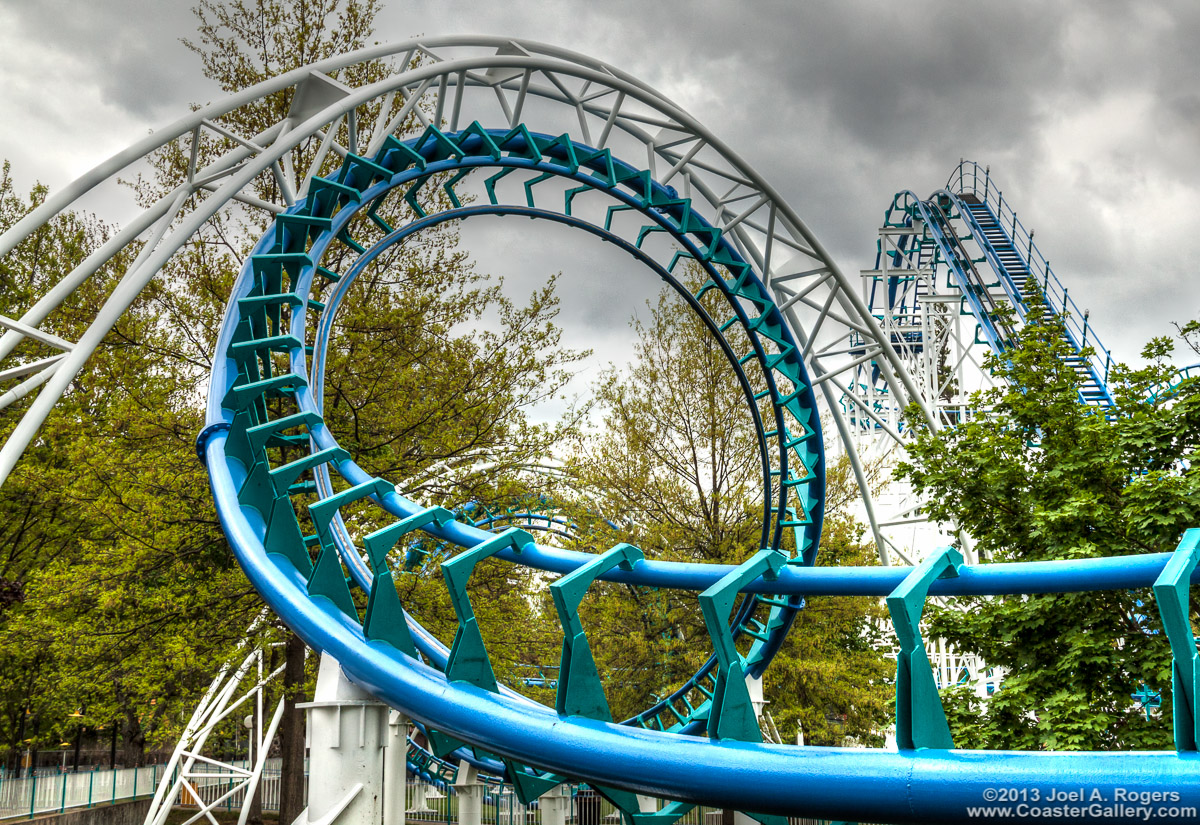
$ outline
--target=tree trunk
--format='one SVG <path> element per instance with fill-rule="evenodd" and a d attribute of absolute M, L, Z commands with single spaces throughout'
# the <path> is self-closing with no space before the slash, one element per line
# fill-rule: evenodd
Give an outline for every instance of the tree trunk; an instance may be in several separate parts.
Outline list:
<path fill-rule="evenodd" d="M 21 763 L 27 714 L 26 709 L 23 707 L 18 710 L 18 724 L 16 730 L 16 734 L 11 746 L 11 763 L 10 768 L 19 776 L 19 771 Z"/>
<path fill-rule="evenodd" d="M 36 773 L 38 757 L 38 738 L 40 722 L 40 718 L 38 714 L 34 714 L 32 720 L 33 729 L 32 730 L 32 736 L 33 742 L 30 755 L 29 776 L 34 776 Z"/>
<path fill-rule="evenodd" d="M 125 767 L 142 767 L 145 761 L 145 734 L 135 709 L 127 706 L 121 730 L 122 737 L 122 760 Z"/>
<path fill-rule="evenodd" d="M 296 704 L 305 700 L 304 688 L 305 678 L 305 645 L 295 634 L 289 633 L 285 647 L 284 689 L 285 695 L 285 709 L 277 735 L 280 742 L 281 774 L 279 825 L 291 825 L 299 816 L 306 806 L 304 786 L 305 734 L 305 717 L 303 709 L 297 709 Z"/>

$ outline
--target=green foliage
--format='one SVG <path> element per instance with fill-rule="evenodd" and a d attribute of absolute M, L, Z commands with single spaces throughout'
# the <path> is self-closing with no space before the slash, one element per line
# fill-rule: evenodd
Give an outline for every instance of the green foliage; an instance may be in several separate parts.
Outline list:
<path fill-rule="evenodd" d="M 146 740 L 155 745 L 177 735 L 179 702 L 194 702 L 199 684 L 206 683 L 259 607 L 224 546 L 192 445 L 202 417 L 188 396 L 195 389 L 190 364 L 178 362 L 172 328 L 162 323 L 161 291 L 153 290 L 120 322 L 58 404 L 0 494 L 0 529 L 8 538 L 2 576 L 18 593 L 0 613 L 0 695 L 4 703 L 2 740 L 12 753 L 22 738 L 34 747 L 72 736 L 77 726 L 105 728 L 118 723 L 128 751 L 125 759 L 136 761 Z M 4 291 L 0 312 L 16 317 L 64 271 L 68 271 L 107 238 L 108 229 L 90 218 L 66 215 L 36 233 L 4 260 L 3 279 L 15 287 Z M 127 260 L 121 257 L 85 284 L 42 328 L 68 340 L 76 339 Z M 0 230 L 11 225 L 45 194 L 37 188 L 28 204 L 14 193 L 6 173 L 0 186 Z M 31 359 L 53 354 L 43 346 L 25 341 L 16 356 Z M 19 415 L 5 415 L 3 430 L 13 427 Z M 25 398 L 9 412 L 21 413 L 31 397 Z"/>
<path fill-rule="evenodd" d="M 645 324 L 635 323 L 637 361 L 626 371 L 610 370 L 596 387 L 596 400 L 604 421 L 581 444 L 569 467 L 580 489 L 588 491 L 574 515 L 593 527 L 583 540 L 597 552 L 625 540 L 643 549 L 648 559 L 739 564 L 759 550 L 762 531 L 762 472 L 752 420 L 744 395 L 718 343 L 693 311 L 664 290 Z M 784 738 L 794 741 L 799 725 L 810 743 L 839 744 L 847 736 L 869 741 L 886 725 L 887 680 L 893 668 L 870 641 L 870 627 L 883 616 L 878 604 L 866 599 L 815 599 L 804 609 L 764 681 L 770 711 Z M 693 593 L 596 583 L 580 609 L 615 718 L 624 718 L 642 711 L 690 677 L 711 654 L 712 647 Z M 853 564 L 867 552 L 853 539 L 855 525 L 835 507 L 828 515 L 819 563 Z M 842 504 L 851 498 L 837 483 L 850 481 L 844 468 L 829 473 L 834 485 L 827 500 Z M 595 514 L 621 520 L 615 529 Z M 713 291 L 704 300 L 720 300 Z"/>
<path fill-rule="evenodd" d="M 545 587 L 540 571 L 487 558 L 478 564 L 471 576 L 467 589 L 497 681 L 553 707 L 554 691 L 549 685 L 529 686 L 524 680 L 540 676 L 530 665 L 557 665 L 562 633 L 552 607 L 547 611 L 537 593 Z M 440 569 L 440 563 L 436 560 L 427 563 L 417 572 L 396 576 L 397 591 L 406 609 L 419 618 L 424 626 L 449 647 L 454 638 L 458 625 Z"/>
<path fill-rule="evenodd" d="M 206 685 L 262 608 L 225 545 L 194 448 L 214 340 L 236 272 L 265 225 L 263 215 L 235 206 L 213 218 L 171 261 L 124 317 L 70 388 L 0 493 L 0 715 L 0 747 L 57 742 L 80 724 L 100 730 L 119 724 L 128 762 L 140 760 L 143 745 L 171 744 Z M 520 304 L 505 297 L 458 247 L 457 229 L 447 224 L 383 255 L 351 288 L 335 326 L 325 387 L 329 424 L 365 468 L 406 485 L 412 494 L 443 497 L 449 502 L 509 500 L 523 489 L 515 471 L 561 438 L 566 429 L 527 424 L 523 410 L 562 386 L 576 354 L 559 349 L 553 282 Z M 230 92 L 307 62 L 368 44 L 379 5 L 375 0 L 313 0 L 219 3 L 200 4 L 197 51 L 208 75 Z M 50 285 L 105 240 L 109 229 L 89 218 L 67 215 L 34 234 L 0 264 L 0 313 L 18 318 Z M 471 583 L 482 623 L 509 639 L 530 609 L 528 575 L 483 564 Z M 130 259 L 124 256 L 87 282 L 42 328 L 75 340 Z M 185 138 L 152 157 L 148 175 L 135 178 L 131 185 L 142 204 L 156 200 L 184 179 L 190 148 Z M 435 565 L 403 581 L 421 618 L 443 631 L 451 614 Z M 222 119 L 223 127 L 251 137 L 286 114 L 291 92 Z M 29 201 L 13 192 L 6 169 L 0 181 L 0 232 L 46 194 L 39 188 Z M 303 171 L 316 150 L 311 141 L 298 146 L 284 166 Z M 196 149 L 202 165 L 228 145 L 209 134 Z M 342 80 L 364 82 L 387 69 L 376 62 L 351 71 Z M 16 355 L 26 361 L 54 354 L 48 348 L 26 341 Z M 273 199 L 277 182 L 269 173 L 255 183 L 259 197 Z M 357 535 L 377 525 L 362 512 L 347 514 Z M 28 398 L 0 418 L 0 436 L 16 421 Z M 260 630 L 264 642 L 280 640 L 284 631 L 266 624 Z M 503 648 L 499 654 L 517 663 L 525 654 Z M 82 705 L 83 720 L 68 715 Z"/>
<path fill-rule="evenodd" d="M 1194 379 L 1148 401 L 1149 391 L 1171 380 L 1173 342 L 1155 338 L 1144 352 L 1149 364 L 1141 369 L 1115 368 L 1112 380 L 1118 405 L 1107 413 L 1077 402 L 1078 383 L 1060 318 L 1050 317 L 1021 329 L 1005 357 L 990 357 L 986 365 L 999 378 L 998 387 L 976 397 L 975 407 L 987 413 L 939 433 L 919 432 L 899 473 L 924 495 L 931 520 L 955 523 L 972 537 L 981 556 L 998 562 L 1093 558 L 1172 551 L 1186 528 L 1193 526 L 1200 498 L 1200 476 L 1195 469 L 1195 452 L 1200 443 L 1200 387 Z M 1170 654 L 1152 595 L 1148 590 L 960 599 L 947 608 L 929 610 L 932 632 L 1004 671 L 1003 685 L 994 696 L 982 701 L 963 689 L 944 695 L 958 746 L 990 748 L 1125 749 L 1170 747 Z M 1131 694 L 1144 685 L 1163 693 L 1163 718 L 1147 720 Z"/>
<path fill-rule="evenodd" d="M 865 597 L 816 597 L 807 599 L 782 648 L 765 676 L 765 698 L 771 703 L 768 707 L 782 736 L 790 740 L 797 728 L 803 732 L 806 745 L 842 745 L 847 738 L 867 747 L 883 746 L 882 733 L 892 712 L 895 664 L 881 653 L 884 647 L 881 628 L 887 627 L 886 611 L 878 600 Z M 875 564 L 875 549 L 856 540 L 860 526 L 836 512 L 832 517 L 827 516 L 817 566 L 851 566 Z"/>

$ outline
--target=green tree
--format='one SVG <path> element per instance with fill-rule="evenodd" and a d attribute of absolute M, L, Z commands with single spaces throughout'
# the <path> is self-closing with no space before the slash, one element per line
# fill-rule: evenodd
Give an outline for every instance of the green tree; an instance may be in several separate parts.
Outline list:
<path fill-rule="evenodd" d="M 0 566 L 0 642 L 6 654 L 0 656 L 0 701 L 4 702 L 0 726 L 11 767 L 27 739 L 35 739 L 59 713 L 41 700 L 53 669 L 45 645 L 16 639 L 5 631 L 19 626 L 28 601 L 27 585 L 30 574 L 44 560 L 54 560 L 73 551 L 77 537 L 91 526 L 67 496 L 51 494 L 66 487 L 73 475 L 66 455 L 78 429 L 80 416 L 69 396 L 46 424 L 41 437 L 31 445 L 28 456 L 9 479 L 0 498 L 0 538 L 4 538 Z M 81 261 L 88 247 L 102 230 L 94 223 L 70 215 L 43 228 L 0 263 L 0 313 L 12 318 L 52 281 L 56 261 Z M 0 232 L 13 224 L 19 217 L 45 198 L 45 189 L 39 187 L 26 199 L 15 192 L 6 162 L 0 180 Z M 22 342 L 16 356 L 30 362 L 55 355 L 56 351 L 35 341 Z M 70 334 L 74 307 L 68 307 L 47 331 Z M 0 420 L 0 435 L 6 435 L 16 423 L 11 416 Z M 16 379 L 3 389 L 13 391 L 22 379 Z"/>
<path fill-rule="evenodd" d="M 178 733 L 177 703 L 194 700 L 195 680 L 208 679 L 230 641 L 244 633 L 241 605 L 254 599 L 225 549 L 207 497 L 203 472 L 189 452 L 201 419 L 176 381 L 182 375 L 162 353 L 166 336 L 152 309 L 152 297 L 117 327 L 58 404 L 0 495 L 7 552 L 3 574 L 10 596 L 0 616 L 0 695 L 6 695 L 7 739 L 11 756 L 27 738 L 31 747 L 75 733 L 71 726 L 118 727 L 125 745 L 124 761 L 137 763 L 148 736 L 155 745 Z M 107 228 L 90 218 L 66 215 L 34 234 L 3 261 L 3 314 L 17 316 L 62 273 L 107 238 Z M 68 340 L 79 336 L 92 310 L 125 264 L 122 256 L 93 278 L 41 327 Z M 6 172 L 0 184 L 0 229 L 7 228 L 45 195 L 39 187 L 28 202 L 15 194 Z M 30 361 L 53 353 L 27 340 L 15 354 Z M 211 617 L 207 634 L 195 634 L 197 620 Z M 19 415 L 5 416 L 2 429 L 14 427 Z M 18 414 L 29 401 L 28 396 L 12 405 Z M 83 718 L 68 716 L 83 707 Z"/>
<path fill-rule="evenodd" d="M 987 359 L 999 385 L 974 399 L 987 415 L 936 434 L 920 431 L 898 473 L 924 494 L 928 516 L 940 522 L 956 521 L 994 561 L 1031 561 L 1092 558 L 1172 551 L 1187 527 L 1195 526 L 1200 480 L 1194 468 L 1200 437 L 1200 386 L 1193 380 L 1151 398 L 1153 389 L 1171 380 L 1172 340 L 1157 338 L 1143 351 L 1149 365 L 1137 370 L 1120 367 L 1113 372 L 1117 405 L 1107 412 L 1077 403 L 1079 381 L 1061 317 L 1049 316 L 1019 330 L 1005 356 Z M 1170 653 L 1150 590 L 960 599 L 949 607 L 930 610 L 931 628 L 961 650 L 974 653 L 1004 672 L 1002 687 L 985 701 L 963 688 L 945 695 L 957 743 L 964 747 L 1040 749 L 1129 749 L 1170 747 Z M 1134 694 L 1144 686 L 1163 694 L 1163 718 L 1147 718 Z"/>
<path fill-rule="evenodd" d="M 867 597 L 808 597 L 783 646 L 764 678 L 764 697 L 770 703 L 768 709 L 784 741 L 793 741 L 797 732 L 802 733 L 806 744 L 838 746 L 850 742 L 880 748 L 893 713 L 895 663 L 884 654 L 891 639 L 886 611 L 878 600 Z M 874 564 L 878 560 L 873 546 L 860 543 L 861 525 L 837 512 L 827 517 L 817 566 L 857 566 Z"/>
<path fill-rule="evenodd" d="M 738 564 L 759 549 L 762 520 L 762 475 L 752 417 L 741 388 L 720 346 L 697 315 L 665 289 L 644 323 L 634 322 L 636 360 L 627 371 L 610 369 L 596 388 L 596 401 L 604 420 L 582 443 L 570 466 L 579 488 L 588 492 L 575 515 L 585 521 L 590 511 L 596 530 L 585 540 L 600 549 L 627 540 L 642 548 L 649 559 Z M 810 744 L 839 744 L 847 735 L 874 742 L 886 725 L 888 680 L 894 668 L 872 642 L 874 625 L 883 617 L 879 604 L 869 599 L 812 599 L 801 613 L 764 681 L 771 712 L 783 736 L 793 741 L 800 726 Z M 711 645 L 694 594 L 597 583 L 581 610 L 615 718 L 623 718 L 641 711 L 689 677 L 711 654 Z M 844 511 L 827 512 L 819 564 L 861 563 L 867 551 L 852 538 L 858 532 Z M 845 490 L 831 489 L 829 501 L 848 501 Z M 830 472 L 834 488 L 849 473 Z M 597 513 L 615 522 L 615 527 L 595 518 Z"/>
<path fill-rule="evenodd" d="M 5 703 L 1 726 L 12 751 L 35 725 L 42 742 L 65 735 L 67 714 L 82 704 L 90 725 L 120 725 L 131 762 L 140 758 L 143 745 L 170 744 L 206 683 L 262 607 L 226 549 L 193 447 L 214 338 L 235 273 L 265 224 L 250 211 L 233 209 L 214 219 L 176 256 L 117 326 L 56 409 L 36 443 L 0 493 L 9 562 L 0 573 L 0 697 Z M 450 226 L 423 234 L 364 273 L 346 298 L 331 349 L 326 398 L 330 425 L 364 467 L 401 482 L 418 478 L 418 493 L 439 495 L 435 469 L 458 459 L 469 466 L 461 499 L 503 499 L 521 488 L 514 469 L 562 435 L 559 429 L 526 424 L 523 410 L 560 386 L 575 355 L 559 349 L 552 283 L 521 305 L 511 302 L 457 247 L 456 229 Z M 301 63 L 367 44 L 379 4 L 371 0 L 299 0 L 295 2 L 200 4 L 199 46 L 206 73 L 231 92 Z M 57 272 L 67 271 L 102 240 L 106 228 L 84 218 L 68 216 L 31 238 L 3 262 L 0 312 L 18 317 Z M 176 144 L 153 158 L 153 171 L 133 184 L 143 203 L 177 185 L 186 166 L 187 146 Z M 124 263 L 117 262 L 44 327 L 72 339 Z M 288 91 L 226 120 L 223 125 L 251 137 L 288 109 Z M 30 208 L 5 179 L 0 199 L 4 229 Z M 288 695 L 302 699 L 302 669 L 291 666 L 304 651 L 289 640 Z M 384 67 L 374 63 L 346 73 L 342 80 L 359 83 Z M 258 181 L 260 197 L 273 198 L 274 180 Z M 299 169 L 313 147 L 301 145 L 292 160 Z M 17 354 L 32 359 L 46 353 L 29 343 Z M 481 577 L 480 587 L 498 587 L 505 579 Z M 289 740 L 303 743 L 301 723 L 295 723 Z M 221 147 L 207 142 L 198 148 L 201 158 Z M 266 626 L 264 641 L 280 638 L 280 631 Z"/>

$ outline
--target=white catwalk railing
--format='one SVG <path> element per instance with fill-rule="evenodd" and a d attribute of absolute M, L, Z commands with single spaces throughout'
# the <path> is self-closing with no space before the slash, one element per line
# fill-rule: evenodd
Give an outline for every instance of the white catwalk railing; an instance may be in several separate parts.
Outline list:
<path fill-rule="evenodd" d="M 24 776 L 0 775 L 0 819 L 19 817 L 27 818 L 74 808 L 85 808 L 151 796 L 164 769 L 163 764 L 137 768 L 123 768 Z"/>
<path fill-rule="evenodd" d="M 70 810 L 150 798 L 157 786 L 166 765 L 156 765 L 133 768 L 104 769 L 33 776 L 13 777 L 0 774 L 0 820 L 26 819 Z M 458 803 L 455 786 L 439 787 L 423 781 L 412 781 L 407 784 L 407 821 L 453 825 L 458 822 Z M 542 825 L 539 805 L 522 806 L 509 786 L 490 786 L 482 804 L 482 825 Z M 240 811 L 244 789 L 230 793 L 232 780 L 216 766 L 212 766 L 211 777 L 197 777 L 193 783 L 195 794 L 184 794 L 176 808 L 193 811 L 221 800 L 212 810 Z M 612 804 L 593 792 L 572 787 L 571 802 L 566 818 L 567 825 L 609 825 L 620 822 L 620 814 Z M 265 767 L 260 785 L 263 812 L 278 812 L 281 785 L 279 759 L 270 759 Z M 724 825 L 724 811 L 700 806 L 681 819 L 678 825 Z M 825 825 L 823 820 L 791 818 L 788 825 Z M 204 774 L 209 765 L 194 768 L 195 774 Z"/>

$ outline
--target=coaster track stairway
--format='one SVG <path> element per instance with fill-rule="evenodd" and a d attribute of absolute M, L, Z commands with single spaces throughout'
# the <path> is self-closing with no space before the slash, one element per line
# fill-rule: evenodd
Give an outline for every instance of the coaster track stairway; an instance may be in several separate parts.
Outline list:
<path fill-rule="evenodd" d="M 1063 340 L 1072 354 L 1068 360 L 1079 379 L 1079 402 L 1104 410 L 1115 403 L 1108 384 L 1113 358 L 1089 324 L 1089 312 L 1080 310 L 1058 278 L 986 168 L 962 160 L 944 187 L 923 200 L 910 191 L 899 192 L 887 210 L 878 246 L 875 269 L 864 272 L 868 304 L 885 329 L 892 329 L 891 341 L 917 375 L 927 404 L 948 424 L 969 413 L 967 393 L 986 384 L 976 349 L 982 345 L 1001 356 L 1011 347 L 1013 335 L 1022 326 L 1049 313 L 1063 320 Z M 958 318 L 968 318 L 973 328 L 970 335 L 954 335 Z"/>

